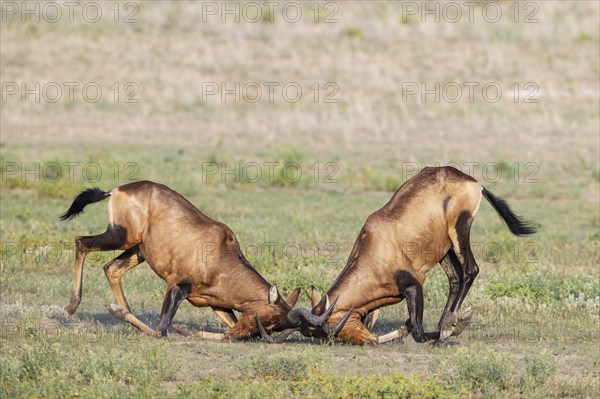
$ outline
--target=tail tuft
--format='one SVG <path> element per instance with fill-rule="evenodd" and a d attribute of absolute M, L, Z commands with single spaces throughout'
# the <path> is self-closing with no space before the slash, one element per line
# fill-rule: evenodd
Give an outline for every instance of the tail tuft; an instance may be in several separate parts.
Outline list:
<path fill-rule="evenodd" d="M 523 236 L 537 233 L 537 227 L 534 223 L 521 218 L 512 211 L 507 201 L 501 198 L 496 196 L 486 189 L 482 187 L 482 194 L 493 207 L 506 223 L 510 231 L 517 236 Z"/>
<path fill-rule="evenodd" d="M 81 192 L 74 200 L 70 207 L 65 213 L 60 216 L 60 220 L 70 220 L 74 218 L 83 212 L 84 208 L 89 204 L 97 202 L 102 200 L 110 196 L 110 192 L 105 192 L 97 187 L 93 188 L 89 188 Z"/>

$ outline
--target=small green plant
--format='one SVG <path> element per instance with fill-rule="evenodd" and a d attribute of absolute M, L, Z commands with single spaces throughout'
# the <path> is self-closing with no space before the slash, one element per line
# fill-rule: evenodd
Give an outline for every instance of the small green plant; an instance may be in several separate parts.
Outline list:
<path fill-rule="evenodd" d="M 591 241 L 595 242 L 600 240 L 600 228 L 596 228 L 594 231 L 590 231 L 586 233 L 586 235 L 589 241 Z"/>
<path fill-rule="evenodd" d="M 545 384 L 551 375 L 555 372 L 556 366 L 552 359 L 546 356 L 538 354 L 529 354 L 525 356 L 524 360 L 526 368 L 526 373 L 522 380 L 522 384 L 530 389 L 534 389 Z"/>
<path fill-rule="evenodd" d="M 319 292 L 324 292 L 328 287 L 330 283 L 330 278 L 327 278 L 320 273 L 311 275 L 308 268 L 304 268 L 300 269 L 288 269 L 285 273 L 280 276 L 277 276 L 278 286 L 281 292 L 287 294 L 297 287 L 301 287 L 302 293 L 310 293 L 312 285 L 323 288 Z"/>
<path fill-rule="evenodd" d="M 584 43 L 588 42 L 591 43 L 596 42 L 598 41 L 597 36 L 595 38 L 593 35 L 586 32 L 582 32 L 575 37 L 574 42 L 577 43 Z"/>
<path fill-rule="evenodd" d="M 276 186 L 295 186 L 300 184 L 302 180 L 302 175 L 306 171 L 303 164 L 306 158 L 306 154 L 294 146 L 285 146 L 277 149 L 276 152 L 275 157 L 277 164 L 274 168 L 274 174 L 272 177 L 267 175 L 269 184 Z"/>
<path fill-rule="evenodd" d="M 497 168 L 497 173 L 501 175 L 503 180 L 506 181 L 510 181 L 514 179 L 515 177 L 515 171 L 516 171 L 513 167 L 512 168 L 510 163 L 502 160 L 503 161 L 500 161 L 496 164 Z M 495 173 L 491 171 L 490 171 L 490 173 Z"/>
<path fill-rule="evenodd" d="M 343 29 L 342 34 L 347 37 L 352 38 L 360 38 L 364 36 L 364 33 L 362 29 L 357 27 L 348 27 Z"/>
<path fill-rule="evenodd" d="M 254 378 L 275 379 L 290 381 L 298 381 L 308 378 L 312 371 L 319 367 L 322 361 L 319 355 L 315 352 L 302 356 L 297 356 L 281 355 L 271 356 L 262 354 L 251 357 L 249 363 L 245 363 L 240 365 L 242 372 Z"/>
<path fill-rule="evenodd" d="M 514 383 L 511 378 L 515 365 L 513 361 L 505 355 L 501 355 L 491 349 L 476 347 L 468 348 L 460 348 L 452 357 L 451 364 L 442 366 L 447 379 L 453 384 L 464 386 L 473 391 L 480 392 L 487 397 L 500 395 L 499 393 L 514 388 Z"/>

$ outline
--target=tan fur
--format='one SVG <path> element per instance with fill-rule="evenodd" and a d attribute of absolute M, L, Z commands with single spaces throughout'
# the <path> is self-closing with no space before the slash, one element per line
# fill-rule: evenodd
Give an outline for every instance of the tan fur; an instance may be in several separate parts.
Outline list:
<path fill-rule="evenodd" d="M 461 212 L 467 211 L 474 217 L 481 200 L 481 186 L 474 179 L 451 167 L 426 168 L 403 185 L 392 197 L 386 205 L 369 216 L 355 243 L 345 268 L 340 274 L 327 293 L 332 298 L 340 297 L 329 322 L 334 323 L 342 318 L 349 309 L 353 308 L 352 316 L 337 336 L 338 341 L 360 344 L 365 343 L 377 343 L 377 337 L 366 329 L 361 320 L 371 311 L 400 302 L 403 298 L 395 277 L 397 272 L 406 272 L 421 285 L 425 282 L 425 274 L 435 266 L 449 250 L 453 244 L 458 247 L 455 227 Z M 319 314 L 323 311 L 313 299 L 313 313 Z"/>
<path fill-rule="evenodd" d="M 105 249 L 93 242 L 106 242 L 107 238 L 124 236 L 118 242 L 118 249 L 127 251 L 106 265 L 104 269 L 118 304 L 108 308 L 111 314 L 134 325 L 150 335 L 158 334 L 133 316 L 122 290 L 121 281 L 123 274 L 145 260 L 155 273 L 165 281 L 167 292 L 179 284 L 192 285 L 186 299 L 195 306 L 210 306 L 229 329 L 221 338 L 238 339 L 259 334 L 255 318 L 257 313 L 266 331 L 279 331 L 288 327 L 287 314 L 297 301 L 300 289 L 294 290 L 288 298 L 289 304 L 284 300 L 273 286 L 275 295 L 269 304 L 269 293 L 272 287 L 248 262 L 241 251 L 234 233 L 225 225 L 206 216 L 179 194 L 163 185 L 147 181 L 142 181 L 121 186 L 111 191 L 109 203 L 109 228 L 103 235 L 77 238 L 77 253 L 75 267 L 74 289 L 70 304 L 65 310 L 70 314 L 74 313 L 81 299 L 81 277 L 85 256 L 90 252 Z M 236 318 L 233 311 L 240 312 L 240 320 Z"/>

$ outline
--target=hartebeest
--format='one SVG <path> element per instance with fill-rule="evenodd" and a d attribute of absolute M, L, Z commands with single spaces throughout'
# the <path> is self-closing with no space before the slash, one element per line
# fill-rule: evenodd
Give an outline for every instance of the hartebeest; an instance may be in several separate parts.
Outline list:
<path fill-rule="evenodd" d="M 276 287 L 268 283 L 251 265 L 242 253 L 234 233 L 224 224 L 209 218 L 178 193 L 163 185 L 147 181 L 141 181 L 123 185 L 108 192 L 93 187 L 78 194 L 68 210 L 61 216 L 61 220 L 69 220 L 83 212 L 85 206 L 110 197 L 108 205 L 108 228 L 104 234 L 76 238 L 76 254 L 73 292 L 65 313 L 74 315 L 81 301 L 83 264 L 87 254 L 93 251 L 125 250 L 122 254 L 105 265 L 104 271 L 118 304 L 109 305 L 108 309 L 112 315 L 129 323 L 151 336 L 164 336 L 181 302 L 185 299 L 197 307 L 209 306 L 228 327 L 226 334 L 192 332 L 182 325 L 174 326 L 181 333 L 209 339 L 244 339 L 266 332 L 283 331 L 282 338 L 306 326 L 316 327 L 327 323 L 328 311 L 321 317 L 314 316 L 307 309 L 293 309 L 301 289 L 296 289 L 284 300 L 279 294 Z M 155 273 L 168 283 L 157 329 L 152 329 L 133 315 L 122 290 L 121 279 L 125 273 L 145 260 Z M 334 327 L 325 326 L 325 331 L 333 332 L 342 326 L 343 322 Z M 241 313 L 238 321 L 233 310 Z"/>
<path fill-rule="evenodd" d="M 384 207 L 370 215 L 356 240 L 346 265 L 323 298 L 314 288 L 311 297 L 313 304 L 312 314 L 319 315 L 325 312 L 329 297 L 339 297 L 330 319 L 331 323 L 340 320 L 352 309 L 349 319 L 335 338 L 340 341 L 358 344 L 381 343 L 411 333 L 416 342 L 444 339 L 451 335 L 458 335 L 469 321 L 474 311 L 470 309 L 459 315 L 460 307 L 479 270 L 470 247 L 470 228 L 484 196 L 506 223 L 511 232 L 519 237 L 537 232 L 534 225 L 518 217 L 505 201 L 484 188 L 473 178 L 452 167 L 427 167 L 403 184 Z M 449 278 L 450 289 L 446 305 L 438 326 L 438 331 L 424 333 L 423 326 L 423 285 L 426 273 L 434 267 L 439 262 Z M 399 330 L 381 337 L 374 335 L 365 325 L 373 322 L 373 315 L 379 308 L 400 302 L 406 297 L 410 317 Z M 316 337 L 327 335 L 318 328 L 310 328 L 310 333 Z"/>

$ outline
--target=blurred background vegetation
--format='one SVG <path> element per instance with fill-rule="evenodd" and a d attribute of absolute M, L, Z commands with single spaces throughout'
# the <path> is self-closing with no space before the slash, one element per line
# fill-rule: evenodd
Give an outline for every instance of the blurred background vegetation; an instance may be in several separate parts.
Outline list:
<path fill-rule="evenodd" d="M 303 15 L 293 23 L 293 8 L 261 6 L 257 21 L 246 3 L 229 2 L 240 14 L 225 14 L 222 2 L 144 1 L 124 3 L 99 3 L 103 16 L 93 24 L 82 17 L 83 4 L 75 9 L 72 23 L 65 5 L 57 22 L 23 16 L 22 3 L 2 2 L 0 34 L 1 115 L 0 122 L 2 264 L 0 270 L 1 396 L 132 396 L 279 397 L 436 397 L 459 396 L 588 397 L 598 390 L 600 175 L 600 7 L 595 1 L 475 2 L 472 23 L 465 5 L 457 23 L 447 2 L 426 3 L 440 15 L 422 13 L 422 2 L 291 2 Z M 151 179 L 171 186 L 210 216 L 231 226 L 255 267 L 285 293 L 298 285 L 307 293 L 312 283 L 324 291 L 340 271 L 366 217 L 385 203 L 393 191 L 423 166 L 453 163 L 508 200 L 519 213 L 541 224 L 541 233 L 526 240 L 513 238 L 488 205 L 482 206 L 471 235 L 481 272 L 466 301 L 478 310 L 470 328 L 448 346 L 432 348 L 411 343 L 374 348 L 312 345 L 298 337 L 283 346 L 197 342 L 172 335 L 162 342 L 139 336 L 109 316 L 103 306 L 114 301 L 100 266 L 117 254 L 91 254 L 86 262 L 83 302 L 73 322 L 47 329 L 52 313 L 67 302 L 71 290 L 74 236 L 101 233 L 106 226 L 106 204 L 96 204 L 71 223 L 59 223 L 58 217 L 81 189 L 96 185 L 106 189 L 134 180 Z M 123 287 L 135 313 L 153 325 L 157 319 L 165 284 L 144 264 L 126 275 Z M 444 306 L 448 280 L 439 268 L 430 272 L 425 286 L 426 322 L 433 329 Z M 223 329 L 211 312 L 185 304 L 175 318 L 196 327 Z M 382 333 L 397 327 L 407 316 L 404 303 L 385 309 L 377 329 Z M 486 20 L 483 10 L 502 9 L 498 22 Z M 95 103 L 89 100 L 98 86 L 102 95 Z M 53 101 L 55 87 L 63 88 L 60 100 Z M 48 2 L 31 2 L 49 13 Z M 463 93 L 455 102 L 456 86 Z"/>

